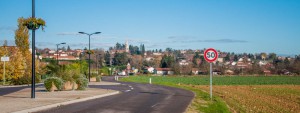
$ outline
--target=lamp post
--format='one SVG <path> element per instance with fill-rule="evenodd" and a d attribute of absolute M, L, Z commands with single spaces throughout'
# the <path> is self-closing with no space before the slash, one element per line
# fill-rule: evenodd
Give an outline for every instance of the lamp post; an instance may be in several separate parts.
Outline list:
<path fill-rule="evenodd" d="M 62 44 L 67 44 L 64 42 L 62 43 L 56 44 L 57 48 L 57 64 L 59 64 L 58 59 L 58 53 L 59 55 L 58 50 L 58 46 Z"/>
<path fill-rule="evenodd" d="M 35 98 L 35 29 L 32 29 L 32 79 L 31 84 L 32 82 L 31 87 L 31 98 Z M 35 0 L 32 0 L 32 18 L 35 18 Z"/>
<path fill-rule="evenodd" d="M 58 66 L 58 46 L 62 44 L 66 44 L 66 42 L 64 42 L 62 43 L 56 44 L 56 60 Z"/>
<path fill-rule="evenodd" d="M 79 32 L 77 33 L 84 34 L 85 34 L 89 36 L 89 54 L 88 52 L 89 56 L 89 83 L 90 81 L 90 53 L 91 55 L 90 50 L 90 36 L 94 34 L 100 34 L 102 32 L 95 32 L 90 34 L 88 33 L 83 32 Z"/>

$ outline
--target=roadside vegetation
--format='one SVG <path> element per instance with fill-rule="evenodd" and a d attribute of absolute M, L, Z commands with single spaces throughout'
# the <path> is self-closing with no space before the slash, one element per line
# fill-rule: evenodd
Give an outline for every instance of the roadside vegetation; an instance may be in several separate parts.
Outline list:
<path fill-rule="evenodd" d="M 186 89 L 195 92 L 195 97 L 192 103 L 188 108 L 187 112 L 203 112 L 207 113 L 216 112 L 220 113 L 233 112 L 296 112 L 300 112 L 300 99 L 299 101 L 300 93 L 300 76 L 232 76 L 228 77 L 218 76 L 214 76 L 213 81 L 213 101 L 210 101 L 209 94 L 209 77 L 191 76 L 132 76 L 120 79 L 123 81 L 130 82 L 149 83 L 149 78 L 151 78 L 153 84 L 163 85 L 180 88 Z"/>

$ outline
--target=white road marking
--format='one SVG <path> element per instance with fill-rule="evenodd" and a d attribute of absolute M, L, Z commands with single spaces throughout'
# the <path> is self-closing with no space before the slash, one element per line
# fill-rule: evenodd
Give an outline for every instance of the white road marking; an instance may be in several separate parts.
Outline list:
<path fill-rule="evenodd" d="M 151 106 L 152 108 L 159 104 L 158 102 L 157 104 L 155 104 Z"/>
<path fill-rule="evenodd" d="M 131 88 L 132 91 L 134 88 Z"/>
<path fill-rule="evenodd" d="M 132 90 L 126 90 L 123 92 L 128 92 Z"/>

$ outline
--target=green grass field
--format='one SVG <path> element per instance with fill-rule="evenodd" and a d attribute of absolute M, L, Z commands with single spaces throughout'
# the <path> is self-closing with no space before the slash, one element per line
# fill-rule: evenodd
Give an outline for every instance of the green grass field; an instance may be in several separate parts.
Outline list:
<path fill-rule="evenodd" d="M 239 108 L 235 106 L 243 106 L 244 103 L 240 103 L 235 105 L 231 104 L 232 100 L 223 97 L 226 93 L 226 91 L 223 91 L 221 87 L 218 91 L 222 91 L 222 95 L 214 95 L 213 100 L 214 101 L 210 101 L 208 90 L 209 80 L 209 76 L 132 76 L 120 79 L 123 81 L 145 83 L 149 83 L 149 78 L 151 78 L 153 84 L 165 85 L 168 86 L 186 89 L 194 92 L 196 95 L 192 103 L 189 107 L 187 112 L 199 112 L 212 113 L 210 112 L 226 113 L 231 111 L 236 112 L 240 112 L 247 111 L 249 108 L 233 109 L 235 108 Z M 285 85 L 296 85 L 297 89 L 300 84 L 300 76 L 213 76 L 213 83 L 214 87 L 221 86 L 219 87 L 227 86 L 231 86 L 233 92 L 236 87 L 253 86 L 261 86 L 265 89 L 269 89 L 269 86 L 273 87 L 274 85 L 287 87 Z M 250 98 L 252 92 L 248 92 Z M 246 96 L 242 98 L 248 97 L 248 94 L 245 94 Z M 233 106 L 228 107 L 228 103 Z M 215 92 L 216 90 L 213 92 L 221 94 L 220 92 Z M 264 88 L 264 86 L 268 86 L 268 88 Z M 264 95 L 265 94 L 262 93 L 258 95 Z M 267 108 L 265 112 L 269 112 Z M 273 95 L 266 95 L 268 97 Z M 249 106 L 253 106 L 250 103 Z M 248 100 L 253 100 L 252 98 Z M 246 90 L 242 90 L 246 92 Z"/>
<path fill-rule="evenodd" d="M 213 85 L 300 85 L 300 76 L 223 76 L 214 76 L 213 79 Z M 182 84 L 201 85 L 209 85 L 209 76 L 160 76 L 151 76 L 152 80 L 152 83 L 169 83 Z M 125 78 L 123 79 L 133 81 L 144 83 L 148 83 L 149 81 L 150 76 L 133 76 L 135 77 Z"/>

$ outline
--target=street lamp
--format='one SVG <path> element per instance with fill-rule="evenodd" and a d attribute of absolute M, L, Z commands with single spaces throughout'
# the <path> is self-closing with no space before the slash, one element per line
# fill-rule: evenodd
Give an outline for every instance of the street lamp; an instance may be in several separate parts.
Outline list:
<path fill-rule="evenodd" d="M 56 44 L 57 48 L 57 64 L 59 64 L 58 59 L 58 46 L 63 44 L 67 44 L 64 42 L 62 43 Z"/>
<path fill-rule="evenodd" d="M 31 87 L 31 98 L 35 98 L 35 29 L 32 29 L 32 77 L 31 84 L 32 82 Z M 35 18 L 35 0 L 32 0 L 32 18 Z"/>
<path fill-rule="evenodd" d="M 88 33 L 83 32 L 79 32 L 77 33 L 84 34 L 85 34 L 89 36 L 89 83 L 90 81 L 90 67 L 91 69 L 90 64 L 90 36 L 94 34 L 100 34 L 102 32 L 95 32 L 90 34 Z"/>

